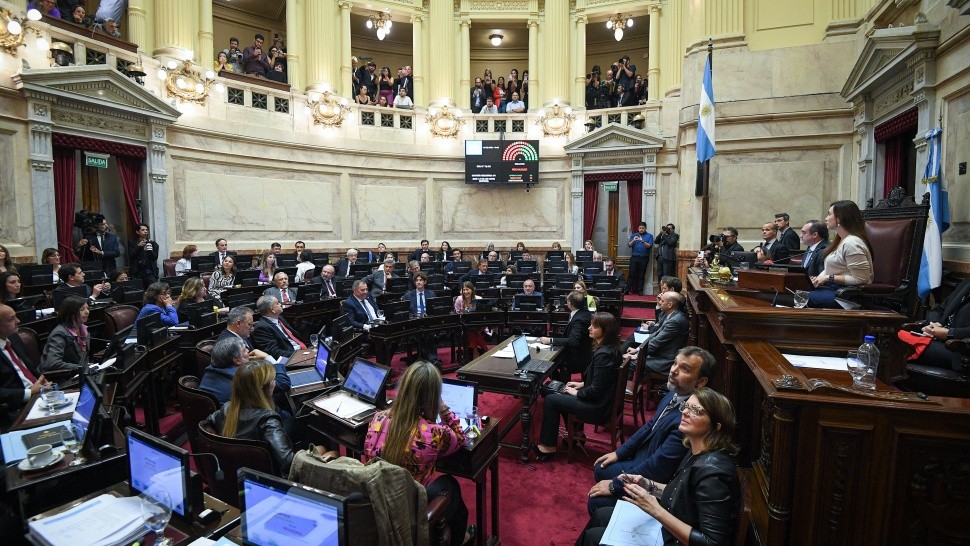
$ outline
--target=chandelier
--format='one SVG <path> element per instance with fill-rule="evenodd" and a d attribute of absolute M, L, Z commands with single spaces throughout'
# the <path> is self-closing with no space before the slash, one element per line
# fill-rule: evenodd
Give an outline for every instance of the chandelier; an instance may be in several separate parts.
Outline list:
<path fill-rule="evenodd" d="M 164 82 L 166 90 L 172 95 L 184 101 L 204 104 L 208 97 L 211 87 L 215 81 L 216 75 L 213 70 L 209 69 L 203 72 L 199 69 L 195 68 L 191 60 L 171 60 L 162 65 L 157 74 L 158 79 Z M 187 57 L 192 58 L 191 53 Z"/>
<path fill-rule="evenodd" d="M 632 27 L 634 23 L 633 18 L 629 16 L 622 16 L 618 13 L 609 18 L 606 22 L 606 28 L 614 30 L 614 37 L 616 41 L 621 41 L 624 34 L 624 27 Z"/>
<path fill-rule="evenodd" d="M 364 25 L 369 29 L 376 28 L 376 33 L 379 40 L 383 40 L 390 32 L 392 26 L 392 22 L 389 14 L 380 12 L 375 15 L 370 15 Z"/>
<path fill-rule="evenodd" d="M 24 43 L 27 29 L 37 35 L 37 47 L 42 50 L 47 50 L 50 44 L 37 30 L 30 25 L 43 17 L 38 9 L 31 9 L 27 12 L 26 21 L 13 12 L 5 8 L 0 7 L 0 48 L 12 55 L 16 55 L 16 51 Z"/>

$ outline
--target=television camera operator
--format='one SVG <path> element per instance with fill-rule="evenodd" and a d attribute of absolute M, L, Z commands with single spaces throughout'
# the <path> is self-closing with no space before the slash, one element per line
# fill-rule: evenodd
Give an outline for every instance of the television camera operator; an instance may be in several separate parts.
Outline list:
<path fill-rule="evenodd" d="M 116 269 L 116 259 L 121 255 L 119 238 L 109 231 L 108 223 L 103 215 L 84 210 L 75 213 L 74 226 L 80 233 L 75 245 L 75 249 L 81 262 L 98 262 L 101 266 L 101 270 L 106 272 Z"/>

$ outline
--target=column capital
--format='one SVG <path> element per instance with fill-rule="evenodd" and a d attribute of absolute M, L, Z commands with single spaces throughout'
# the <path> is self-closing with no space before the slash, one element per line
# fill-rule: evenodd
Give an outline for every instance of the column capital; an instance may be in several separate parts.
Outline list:
<path fill-rule="evenodd" d="M 410 18 L 410 21 L 412 24 L 417 23 L 423 23 L 425 19 L 425 16 L 420 14 L 412 14 Z"/>
<path fill-rule="evenodd" d="M 337 4 L 340 9 L 345 10 L 350 10 L 353 6 L 353 2 L 352 2 L 348 0 L 338 0 Z"/>
<path fill-rule="evenodd" d="M 657 15 L 661 14 L 662 10 L 661 6 L 655 4 L 653 5 L 648 6 L 648 14 L 653 15 L 657 14 Z"/>
<path fill-rule="evenodd" d="M 584 14 L 578 14 L 577 16 L 576 14 L 574 21 L 578 24 L 586 24 L 588 23 L 588 19 L 586 15 Z"/>
<path fill-rule="evenodd" d="M 536 28 L 537 30 L 540 25 L 540 23 L 539 19 L 535 18 L 530 18 L 527 23 L 527 27 L 532 28 Z"/>
<path fill-rule="evenodd" d="M 464 17 L 459 20 L 459 27 L 464 30 L 470 28 L 471 22 L 472 21 L 468 18 L 464 18 Z"/>

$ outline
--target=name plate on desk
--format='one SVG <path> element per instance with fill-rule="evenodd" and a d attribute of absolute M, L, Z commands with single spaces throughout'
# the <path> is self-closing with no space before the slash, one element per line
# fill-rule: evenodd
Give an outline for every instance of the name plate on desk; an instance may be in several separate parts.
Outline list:
<path fill-rule="evenodd" d="M 790 290 L 812 290 L 812 285 L 804 274 L 781 271 L 737 270 L 738 277 L 737 286 L 740 288 L 781 293 Z"/>

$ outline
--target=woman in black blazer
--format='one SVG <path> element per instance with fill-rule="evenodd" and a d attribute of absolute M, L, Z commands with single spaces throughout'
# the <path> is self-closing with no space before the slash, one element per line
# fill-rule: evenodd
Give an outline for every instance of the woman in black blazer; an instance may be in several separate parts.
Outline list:
<path fill-rule="evenodd" d="M 88 351 L 88 333 L 86 325 L 89 315 L 88 300 L 79 296 L 72 295 L 65 298 L 56 312 L 60 323 L 51 332 L 45 345 L 40 366 L 40 373 L 62 370 L 77 370 L 80 365 L 82 355 Z"/>
<path fill-rule="evenodd" d="M 594 348 L 591 361 L 586 371 L 585 382 L 568 382 L 562 393 L 553 393 L 545 396 L 541 430 L 538 444 L 533 447 L 538 461 L 545 461 L 556 453 L 560 420 L 565 415 L 574 414 L 583 422 L 600 422 L 606 419 L 612 405 L 622 357 L 620 351 L 619 323 L 615 316 L 609 313 L 601 312 L 592 315 L 589 336 L 593 340 Z"/>

